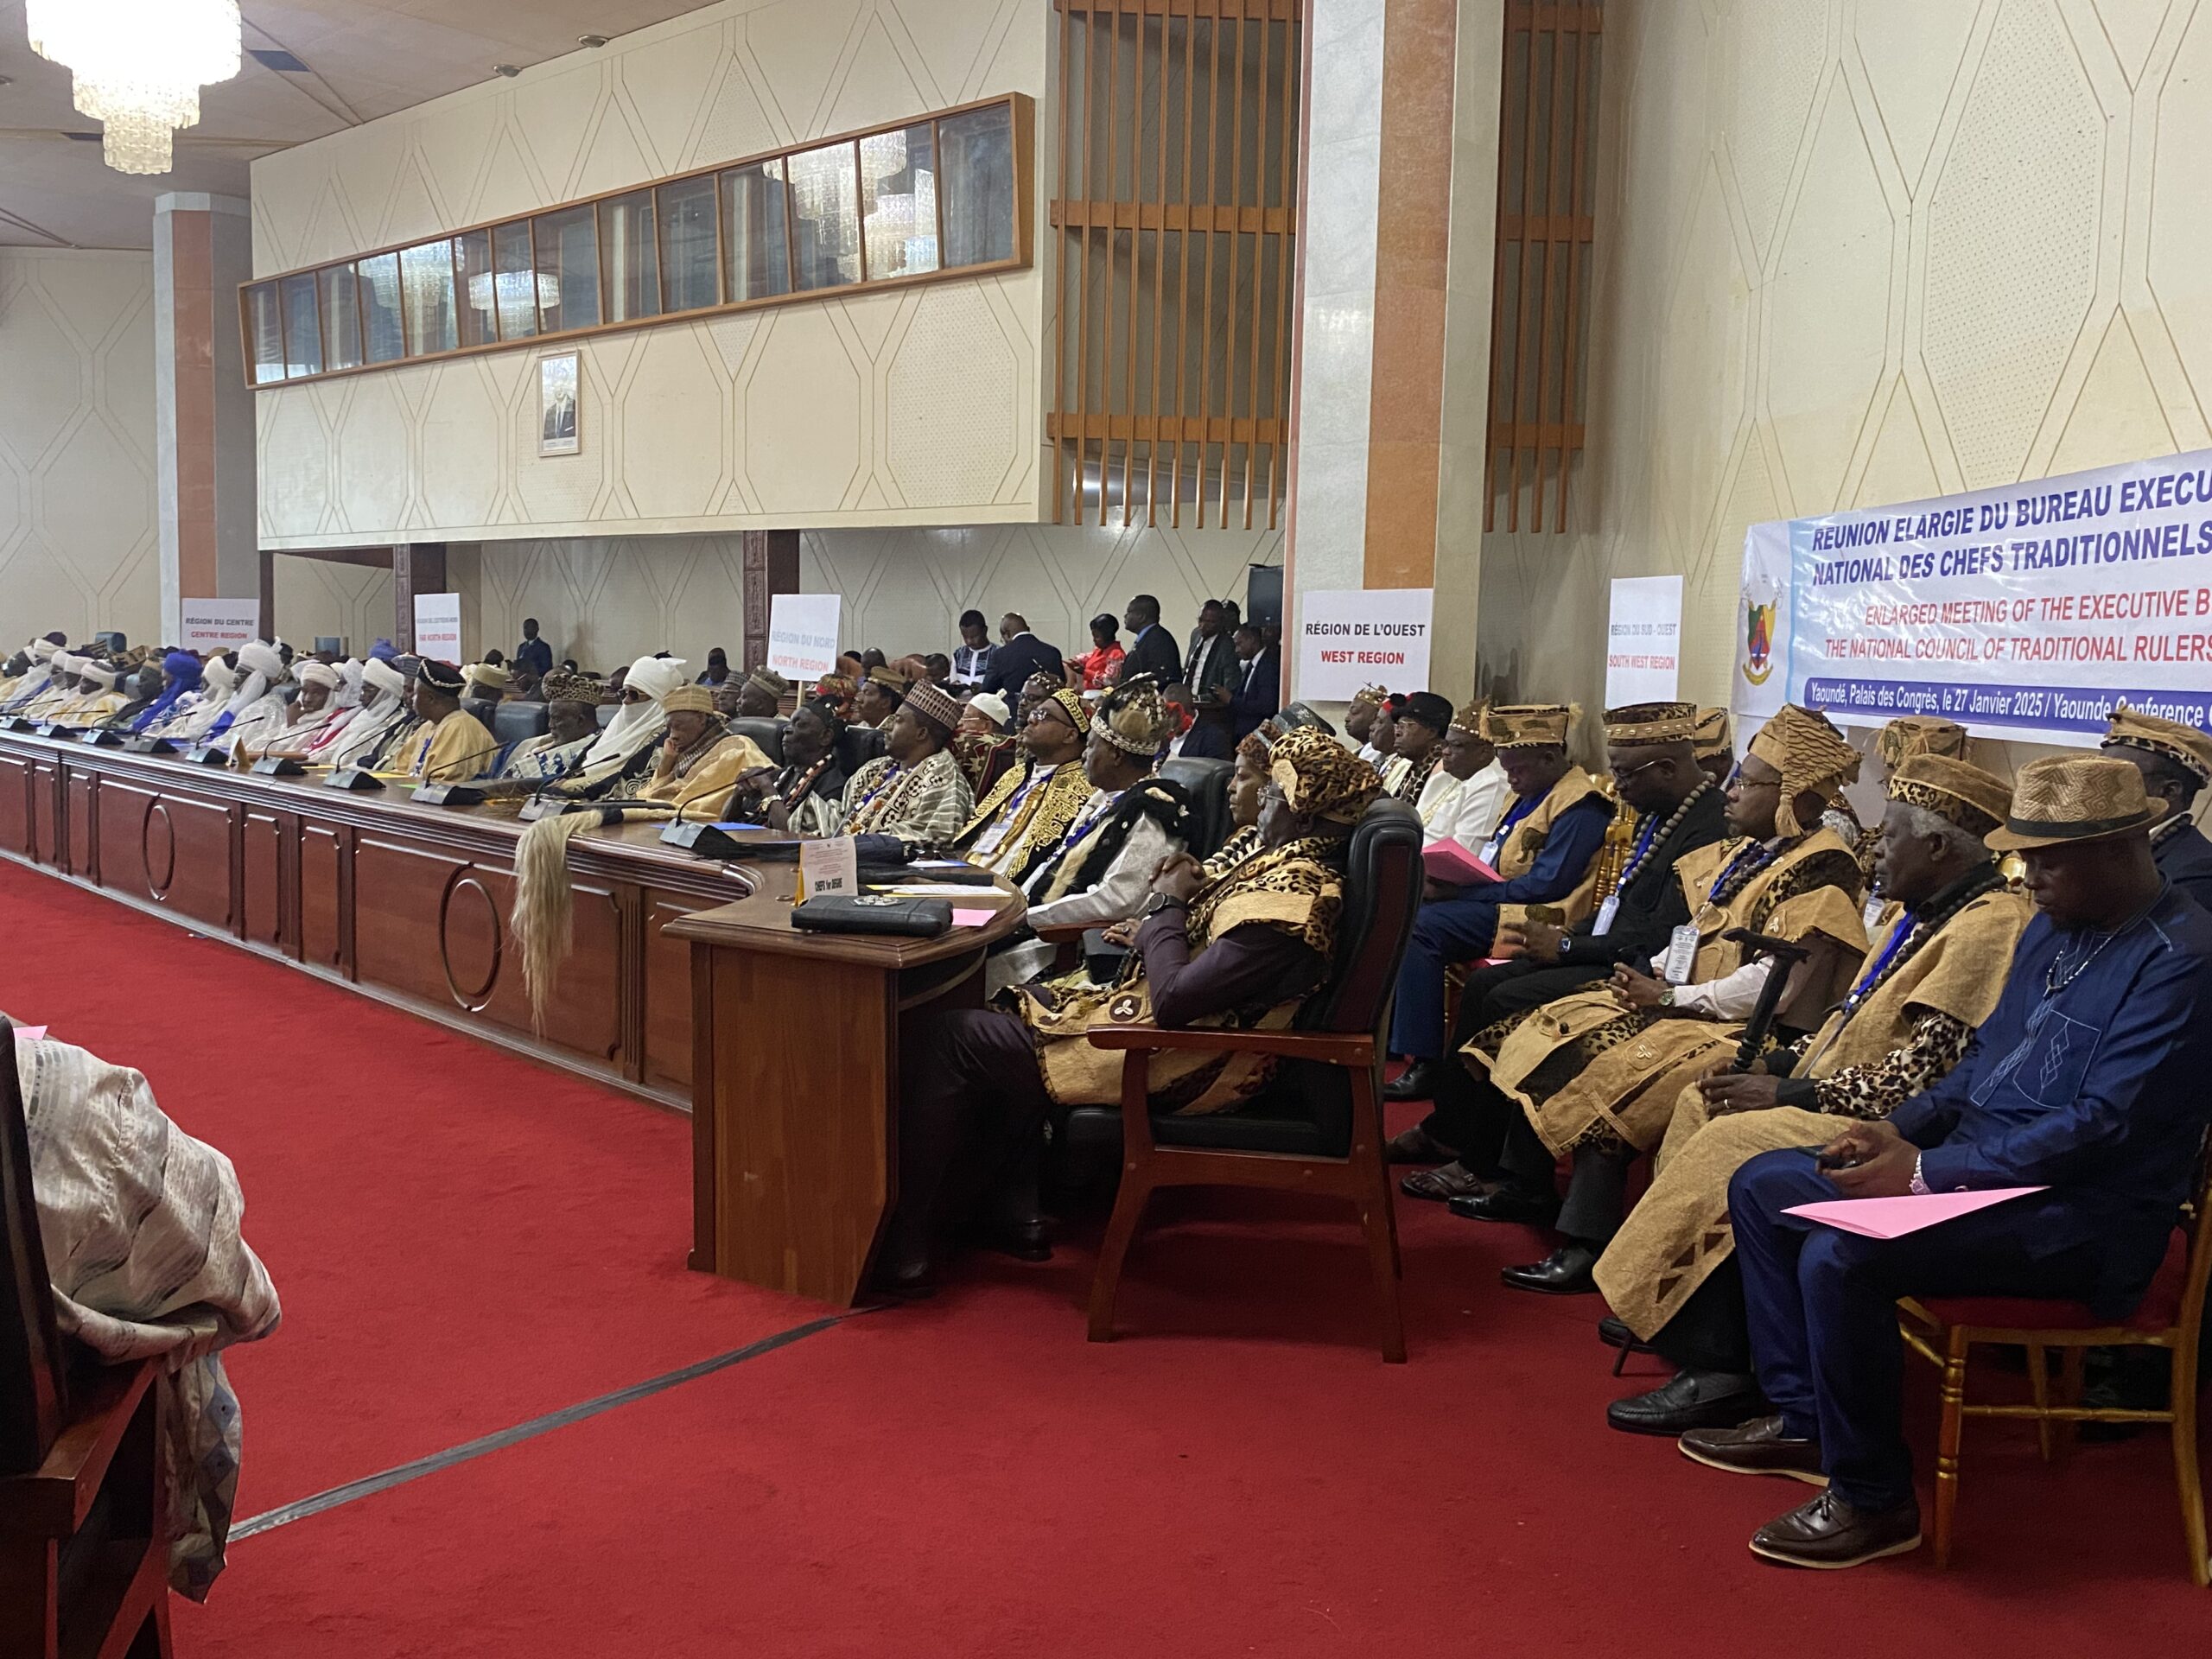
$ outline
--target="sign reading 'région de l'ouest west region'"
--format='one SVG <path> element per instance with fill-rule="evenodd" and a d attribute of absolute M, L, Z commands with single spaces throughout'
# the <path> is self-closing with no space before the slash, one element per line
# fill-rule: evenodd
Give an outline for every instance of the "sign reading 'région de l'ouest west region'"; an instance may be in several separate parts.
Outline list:
<path fill-rule="evenodd" d="M 1762 718 L 1787 700 L 1822 710 L 1840 723 L 1877 726 L 1906 713 L 1954 719 L 1979 735 L 2094 746 L 2117 704 L 2203 728 L 2212 727 L 2212 451 L 2202 451 L 1916 503 L 1750 526 L 1745 540 L 1732 701 L 1740 722 Z"/>
<path fill-rule="evenodd" d="M 1300 596 L 1294 687 L 1297 697 L 1316 701 L 1349 701 L 1362 687 L 1379 683 L 1395 692 L 1427 690 L 1433 589 L 1426 588 L 1309 591 Z"/>

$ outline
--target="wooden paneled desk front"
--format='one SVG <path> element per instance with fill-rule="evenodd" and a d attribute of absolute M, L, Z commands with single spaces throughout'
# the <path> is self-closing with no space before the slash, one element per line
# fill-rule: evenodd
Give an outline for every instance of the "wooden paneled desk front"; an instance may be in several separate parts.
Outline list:
<path fill-rule="evenodd" d="M 996 912 L 983 927 L 957 927 L 938 938 L 808 934 L 790 926 L 794 867 L 738 863 L 756 887 L 751 898 L 668 921 L 665 934 L 692 942 L 695 1268 L 841 1306 L 857 1300 L 883 1223 L 895 1200 L 900 1052 L 928 1020 L 952 1009 L 981 1006 L 985 949 L 1017 928 L 1026 908 L 1010 887 L 972 901 Z"/>

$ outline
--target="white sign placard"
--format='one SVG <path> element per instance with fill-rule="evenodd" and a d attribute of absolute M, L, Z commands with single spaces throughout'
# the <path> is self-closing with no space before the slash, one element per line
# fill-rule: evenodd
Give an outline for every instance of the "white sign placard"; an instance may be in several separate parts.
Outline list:
<path fill-rule="evenodd" d="M 1677 700 L 1683 578 L 1681 575 L 1612 580 L 1611 590 L 1605 701 L 1608 707 Z"/>
<path fill-rule="evenodd" d="M 800 845 L 800 887 L 803 899 L 834 894 L 850 897 L 858 894 L 856 841 L 851 836 L 803 841 Z"/>
<path fill-rule="evenodd" d="M 1426 690 L 1428 684 L 1433 590 L 1429 588 L 1309 591 L 1300 599 L 1295 659 L 1295 688 L 1298 697 L 1317 701 L 1348 701 L 1363 687 L 1379 683 L 1397 692 Z"/>
<path fill-rule="evenodd" d="M 414 596 L 414 655 L 460 666 L 461 662 L 461 594 L 454 593 L 417 594 Z"/>
<path fill-rule="evenodd" d="M 780 594 L 771 596 L 767 667 L 795 682 L 813 682 L 835 672 L 842 599 L 837 594 Z"/>
<path fill-rule="evenodd" d="M 259 603 L 257 599 L 184 599 L 181 602 L 181 642 L 186 649 L 201 654 L 229 650 L 257 639 L 259 628 Z"/>

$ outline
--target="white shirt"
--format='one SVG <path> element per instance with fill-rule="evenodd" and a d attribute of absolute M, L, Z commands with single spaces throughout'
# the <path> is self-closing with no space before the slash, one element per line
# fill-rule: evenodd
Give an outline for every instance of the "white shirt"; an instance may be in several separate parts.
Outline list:
<path fill-rule="evenodd" d="M 1202 638 L 1192 657 L 1185 679 L 1195 695 L 1205 679 L 1205 669 L 1215 649 L 1223 643 L 1224 635 L 1217 635 Z"/>
<path fill-rule="evenodd" d="M 1426 782 L 1416 808 L 1423 823 L 1425 846 L 1450 839 L 1478 857 L 1511 798 L 1511 791 L 1502 766 L 1495 760 L 1465 781 L 1455 778 L 1440 766 Z"/>
<path fill-rule="evenodd" d="M 1031 927 L 1102 925 L 1134 917 L 1147 894 L 1154 873 L 1160 861 L 1182 844 L 1166 835 L 1155 818 L 1147 814 L 1136 820 L 1103 877 L 1092 887 L 1071 893 L 1060 899 L 1030 906 L 1027 918 Z M 987 958 L 986 995 L 1032 979 L 1050 968 L 1058 952 L 1055 944 L 1031 938 Z M 1096 790 L 1070 829 L 1087 832 L 1119 799 L 1119 793 Z M 1049 862 L 1030 876 L 1027 887 L 1032 893 L 1043 887 Z"/>
<path fill-rule="evenodd" d="M 1762 957 L 1715 980 L 1677 987 L 1672 1005 L 1726 1020 L 1745 1020 L 1754 1012 L 1760 995 L 1770 974 L 1774 958 Z M 1827 984 L 1833 958 L 1839 947 L 1823 935 L 1805 941 L 1811 953 L 1796 965 L 1777 1007 L 1776 1020 L 1795 1025 L 1804 1023 L 1788 1019 L 1810 983 Z M 1665 978 L 1666 951 L 1654 957 L 1650 969 L 1655 977 Z"/>

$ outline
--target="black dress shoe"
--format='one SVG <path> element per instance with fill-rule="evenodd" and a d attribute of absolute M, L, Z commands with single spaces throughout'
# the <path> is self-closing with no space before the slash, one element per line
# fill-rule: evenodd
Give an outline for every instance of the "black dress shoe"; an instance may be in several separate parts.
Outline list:
<path fill-rule="evenodd" d="M 1607 1315 L 1599 1320 L 1597 1329 L 1600 1340 L 1607 1346 L 1618 1349 L 1639 1347 L 1643 1345 L 1625 1323 L 1615 1316 Z"/>
<path fill-rule="evenodd" d="M 1677 1437 L 1691 1429 L 1737 1427 L 1770 1411 L 1754 1376 L 1684 1369 L 1662 1386 L 1642 1395 L 1612 1402 L 1605 1411 L 1609 1427 L 1627 1433 Z"/>
<path fill-rule="evenodd" d="M 1385 1101 L 1407 1102 L 1432 1099 L 1433 1095 L 1436 1062 L 1422 1058 L 1413 1063 L 1396 1078 L 1385 1084 L 1382 1092 Z"/>
<path fill-rule="evenodd" d="M 1555 1196 L 1531 1193 L 1508 1185 L 1485 1193 L 1450 1198 L 1447 1207 L 1453 1214 L 1471 1219 L 1548 1226 L 1556 1218 L 1560 1206 Z"/>
<path fill-rule="evenodd" d="M 1569 1295 L 1595 1293 L 1596 1289 L 1592 1271 L 1599 1253 L 1592 1246 L 1570 1242 L 1557 1248 L 1541 1262 L 1502 1269 L 1501 1280 L 1507 1287 L 1551 1294 Z"/>

